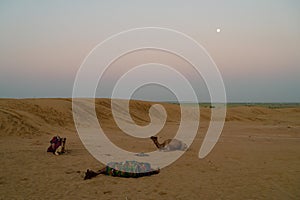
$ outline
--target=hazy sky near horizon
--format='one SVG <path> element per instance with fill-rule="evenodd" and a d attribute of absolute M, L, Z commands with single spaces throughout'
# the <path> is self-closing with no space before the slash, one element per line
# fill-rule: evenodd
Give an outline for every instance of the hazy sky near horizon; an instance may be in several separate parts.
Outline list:
<path fill-rule="evenodd" d="M 150 26 L 170 28 L 180 31 L 190 36 L 205 47 L 217 65 L 222 75 L 226 89 L 228 101 L 233 102 L 300 102 L 300 1 L 294 0 L 289 0 L 217 1 L 185 1 L 169 0 L 161 1 L 157 0 L 147 1 L 82 1 L 73 0 L 29 1 L 1 0 L 0 5 L 0 98 L 55 97 L 71 97 L 74 81 L 77 71 L 84 59 L 95 46 L 110 36 L 119 32 L 133 28 Z M 169 93 L 152 88 L 145 88 L 147 92 L 139 92 L 138 98 L 154 100 L 168 100 Z M 126 63 L 119 62 L 115 64 L 116 69 L 120 68 L 131 63 L 128 58 Z M 199 84 L 198 91 L 202 90 L 203 84 L 200 80 Z M 104 96 L 109 89 L 104 87 Z M 215 32 L 217 28 L 221 29 L 220 33 Z"/>

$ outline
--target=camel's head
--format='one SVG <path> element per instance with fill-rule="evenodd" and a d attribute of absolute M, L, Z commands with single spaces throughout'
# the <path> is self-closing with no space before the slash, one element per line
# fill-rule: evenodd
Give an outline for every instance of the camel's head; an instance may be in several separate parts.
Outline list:
<path fill-rule="evenodd" d="M 155 140 L 157 140 L 157 137 L 155 136 L 151 136 L 150 139 Z"/>

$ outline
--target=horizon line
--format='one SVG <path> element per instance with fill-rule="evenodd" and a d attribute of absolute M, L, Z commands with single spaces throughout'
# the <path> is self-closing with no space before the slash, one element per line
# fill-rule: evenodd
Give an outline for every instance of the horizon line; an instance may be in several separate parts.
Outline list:
<path fill-rule="evenodd" d="M 196 104 L 194 103 L 201 104 L 245 104 L 300 104 L 300 100 L 299 102 L 283 101 L 239 101 L 227 101 L 226 103 L 222 102 L 218 102 L 214 103 L 207 101 L 200 102 L 202 101 L 196 102 L 185 101 L 181 103 L 188 104 Z M 0 97 L 0 100 L 5 100 L 12 99 L 16 100 L 37 99 L 73 99 L 73 97 Z M 122 100 L 130 100 L 141 101 L 152 102 L 171 103 L 179 103 L 178 101 L 170 100 L 157 100 L 137 99 L 129 99 L 115 98 L 113 99 Z M 99 97 L 95 98 L 91 97 L 77 97 L 75 98 L 92 99 L 111 99 L 113 98 L 105 97 Z"/>

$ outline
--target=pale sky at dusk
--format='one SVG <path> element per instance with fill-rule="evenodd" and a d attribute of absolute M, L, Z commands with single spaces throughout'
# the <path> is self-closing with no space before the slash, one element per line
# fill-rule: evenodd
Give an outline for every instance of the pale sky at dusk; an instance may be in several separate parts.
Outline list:
<path fill-rule="evenodd" d="M 158 0 L 146 1 L 78 1 L 74 0 L 64 1 L 53 0 L 49 1 L 2 1 L 0 3 L 0 98 L 57 97 L 71 97 L 74 79 L 79 68 L 84 59 L 95 46 L 110 36 L 119 32 L 133 28 L 151 26 L 168 28 L 177 30 L 190 36 L 203 45 L 215 62 L 221 72 L 226 89 L 227 97 L 229 102 L 300 102 L 300 1 L 295 0 L 243 1 L 177 1 L 173 0 L 165 1 Z M 120 60 L 114 64 L 117 69 L 133 64 L 135 59 L 139 60 L 138 56 L 159 57 L 158 52 L 141 52 L 133 56 Z M 162 96 L 163 91 L 148 88 L 147 92 L 140 91 L 139 98 L 168 100 L 169 92 Z M 164 55 L 170 63 L 184 68 L 185 64 L 169 55 Z M 108 83 L 103 89 L 104 96 L 108 94 L 110 87 Z M 199 91 L 203 90 L 204 84 L 200 81 L 196 87 Z M 106 80 L 112 80 L 117 73 L 112 72 Z M 221 32 L 216 32 L 219 27 Z"/>

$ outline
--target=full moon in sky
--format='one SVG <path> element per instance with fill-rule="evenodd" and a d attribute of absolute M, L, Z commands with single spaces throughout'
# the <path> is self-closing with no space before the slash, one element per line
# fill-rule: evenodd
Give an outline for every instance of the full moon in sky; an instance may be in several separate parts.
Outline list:
<path fill-rule="evenodd" d="M 220 33 L 221 31 L 220 27 L 219 29 L 218 27 L 216 30 L 217 33 Z"/>

